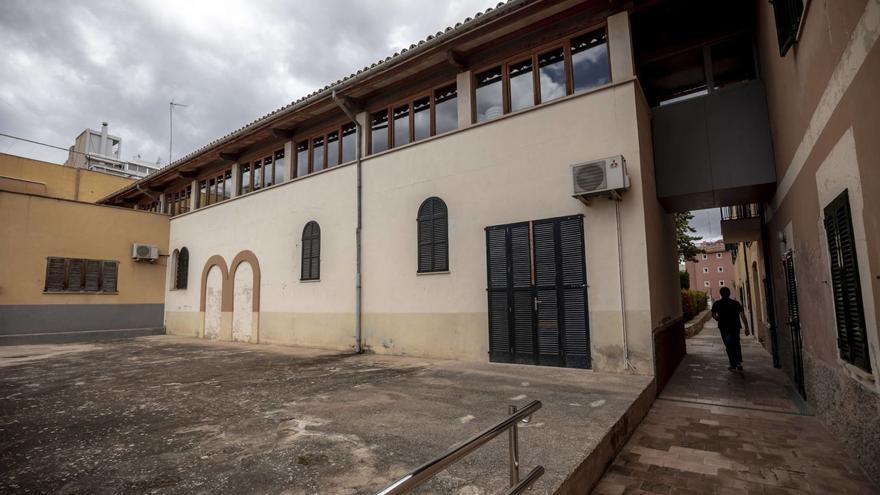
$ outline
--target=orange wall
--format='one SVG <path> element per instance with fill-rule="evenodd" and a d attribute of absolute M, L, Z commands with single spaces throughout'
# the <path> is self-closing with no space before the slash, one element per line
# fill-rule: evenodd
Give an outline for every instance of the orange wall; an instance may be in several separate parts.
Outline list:
<path fill-rule="evenodd" d="M 89 202 L 94 202 L 134 182 L 132 179 L 124 178 L 85 169 L 80 169 L 18 156 L 0 153 L 0 190 L 35 193 L 51 197 Z M 39 184 L 44 184 L 44 192 L 39 192 Z M 27 189 L 22 189 L 22 184 L 35 183 L 29 185 Z"/>

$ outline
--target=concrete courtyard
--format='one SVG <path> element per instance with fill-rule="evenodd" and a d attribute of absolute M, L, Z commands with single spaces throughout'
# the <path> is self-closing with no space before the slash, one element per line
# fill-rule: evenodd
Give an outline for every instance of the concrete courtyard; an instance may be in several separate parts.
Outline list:
<path fill-rule="evenodd" d="M 539 462 L 548 470 L 532 493 L 576 490 L 586 480 L 597 479 L 651 403 L 653 388 L 649 377 L 607 375 L 578 370 L 514 365 L 478 364 L 370 355 L 358 356 L 290 347 L 237 344 L 161 336 L 103 343 L 0 347 L 0 493 L 372 493 L 453 445 L 505 417 L 508 404 L 523 405 L 536 398 L 545 404 L 529 423 L 519 425 L 523 476 Z M 421 491 L 464 494 L 495 493 L 507 487 L 507 442 L 505 434 L 431 481 Z"/>

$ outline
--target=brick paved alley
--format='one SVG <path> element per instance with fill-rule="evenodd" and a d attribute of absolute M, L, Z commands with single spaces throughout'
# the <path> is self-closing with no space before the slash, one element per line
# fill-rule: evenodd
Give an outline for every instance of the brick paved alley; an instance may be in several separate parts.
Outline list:
<path fill-rule="evenodd" d="M 596 488 L 594 494 L 768 494 L 823 493 L 871 494 L 880 493 L 843 448 L 809 412 L 782 371 L 773 368 L 770 356 L 760 345 L 749 338 L 743 339 L 744 374 L 729 372 L 723 346 L 717 329 L 712 321 L 698 336 L 688 340 L 688 353 L 669 384 Z"/>

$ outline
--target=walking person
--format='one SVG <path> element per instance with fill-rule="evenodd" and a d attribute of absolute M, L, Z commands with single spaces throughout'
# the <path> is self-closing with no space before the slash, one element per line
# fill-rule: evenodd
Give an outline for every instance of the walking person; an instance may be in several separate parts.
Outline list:
<path fill-rule="evenodd" d="M 730 362 L 729 370 L 743 370 L 742 363 L 742 352 L 740 342 L 740 329 L 745 327 L 745 335 L 749 337 L 750 333 L 743 307 L 739 302 L 730 298 L 730 288 L 722 287 L 719 292 L 722 298 L 713 303 L 711 309 L 713 318 L 718 322 L 718 326 Z"/>

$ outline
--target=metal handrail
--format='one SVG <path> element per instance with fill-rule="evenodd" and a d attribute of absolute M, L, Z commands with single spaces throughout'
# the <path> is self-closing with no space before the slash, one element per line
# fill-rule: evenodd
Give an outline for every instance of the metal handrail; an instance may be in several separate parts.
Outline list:
<path fill-rule="evenodd" d="M 541 465 L 533 469 L 523 480 L 519 481 L 519 461 L 517 423 L 522 420 L 526 420 L 536 411 L 542 407 L 542 403 L 536 400 L 531 402 L 519 410 L 514 406 L 509 406 L 510 416 L 467 440 L 451 448 L 440 456 L 414 469 L 401 478 L 380 491 L 376 495 L 394 495 L 406 493 L 413 489 L 504 432 L 510 430 L 509 438 L 510 476 L 510 489 L 505 493 L 513 495 L 521 493 L 531 486 L 544 473 L 544 469 Z"/>

